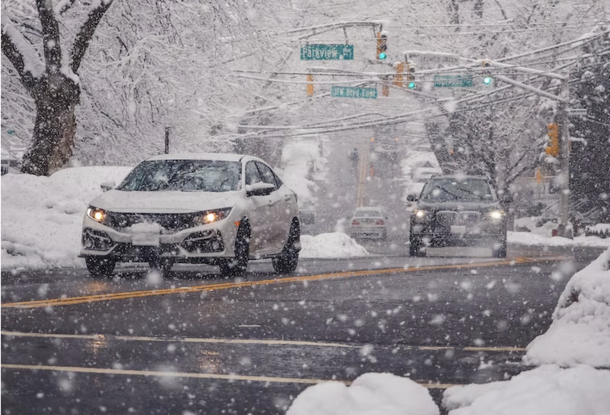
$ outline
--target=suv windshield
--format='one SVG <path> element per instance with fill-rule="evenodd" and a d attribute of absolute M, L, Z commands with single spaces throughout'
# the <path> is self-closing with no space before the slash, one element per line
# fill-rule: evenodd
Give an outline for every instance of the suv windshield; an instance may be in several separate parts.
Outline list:
<path fill-rule="evenodd" d="M 469 178 L 460 181 L 454 178 L 440 178 L 431 180 L 425 185 L 420 200 L 433 201 L 472 200 L 470 201 L 480 200 L 487 200 L 492 201 L 494 197 L 490 186 L 485 179 L 477 179 Z"/>
<path fill-rule="evenodd" d="M 235 191 L 239 187 L 241 171 L 241 163 L 237 162 L 202 160 L 152 160 L 143 162 L 136 166 L 117 189 L 124 191 L 153 191 L 218 192 Z"/>

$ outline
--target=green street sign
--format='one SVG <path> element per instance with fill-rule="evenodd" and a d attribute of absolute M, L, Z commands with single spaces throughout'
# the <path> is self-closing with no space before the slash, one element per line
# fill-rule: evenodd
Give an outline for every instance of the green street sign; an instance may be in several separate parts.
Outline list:
<path fill-rule="evenodd" d="M 364 88 L 352 87 L 332 86 L 331 91 L 331 97 L 359 98 L 377 99 L 377 88 Z"/>
<path fill-rule="evenodd" d="M 465 87 L 473 87 L 473 75 L 434 75 L 434 87 L 446 87 L 451 88 L 458 87 L 456 88 Z"/>
<path fill-rule="evenodd" d="M 301 46 L 301 60 L 354 60 L 354 49 L 353 45 L 333 44 L 310 44 Z"/>

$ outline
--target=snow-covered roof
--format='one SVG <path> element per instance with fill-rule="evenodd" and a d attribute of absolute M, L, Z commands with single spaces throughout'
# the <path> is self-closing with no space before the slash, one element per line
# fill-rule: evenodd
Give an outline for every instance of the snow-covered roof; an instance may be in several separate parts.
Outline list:
<path fill-rule="evenodd" d="M 244 155 L 229 153 L 179 153 L 175 154 L 164 154 L 151 157 L 147 160 L 202 160 L 225 161 L 239 161 L 244 157 Z"/>

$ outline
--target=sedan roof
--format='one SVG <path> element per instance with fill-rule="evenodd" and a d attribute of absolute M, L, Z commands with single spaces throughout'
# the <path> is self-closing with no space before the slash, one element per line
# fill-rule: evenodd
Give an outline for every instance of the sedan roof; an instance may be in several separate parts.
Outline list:
<path fill-rule="evenodd" d="M 238 162 L 244 157 L 244 155 L 229 153 L 179 153 L 175 154 L 163 154 L 155 156 L 148 158 L 148 160 L 201 160 L 224 161 L 231 161 Z"/>

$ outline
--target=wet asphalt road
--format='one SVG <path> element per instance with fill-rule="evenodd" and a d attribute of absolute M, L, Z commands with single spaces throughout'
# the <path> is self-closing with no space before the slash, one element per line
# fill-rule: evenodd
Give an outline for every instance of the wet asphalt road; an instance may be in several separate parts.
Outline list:
<path fill-rule="evenodd" d="M 437 402 L 448 385 L 507 379 L 527 368 L 521 363 L 524 347 L 549 326 L 551 314 L 569 276 L 596 256 L 596 251 L 583 251 L 573 260 L 571 251 L 511 248 L 507 261 L 483 257 L 485 251 L 430 250 L 440 256 L 419 259 L 404 257 L 400 241 L 383 246 L 370 242 L 368 250 L 386 253 L 372 258 L 332 260 L 303 260 L 296 274 L 289 276 L 274 276 L 269 262 L 253 263 L 245 280 L 220 280 L 214 268 L 179 267 L 164 281 L 139 268 L 123 268 L 114 280 L 91 280 L 83 270 L 2 274 L 2 412 L 16 414 L 64 413 L 68 414 L 121 413 L 160 414 L 282 414 L 301 390 L 321 380 L 351 381 L 365 372 L 391 372 L 426 384 Z"/>

